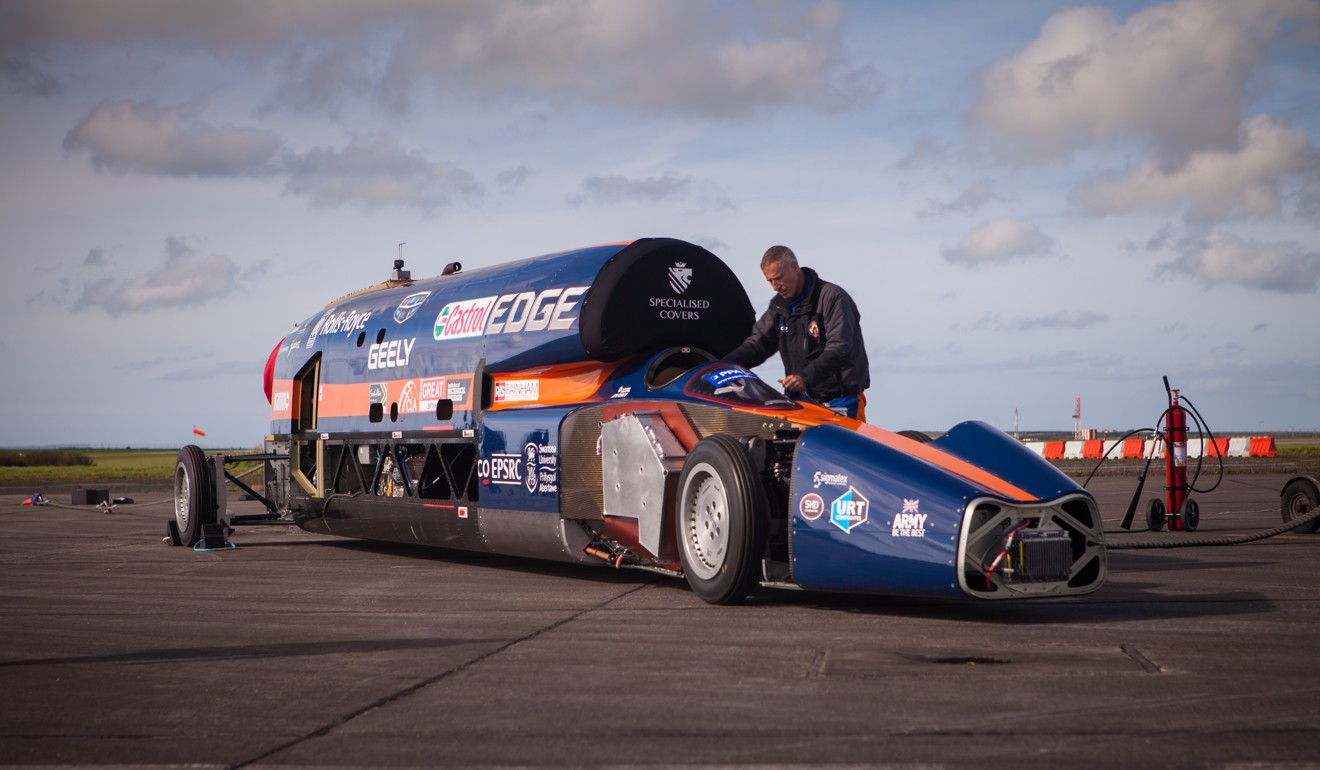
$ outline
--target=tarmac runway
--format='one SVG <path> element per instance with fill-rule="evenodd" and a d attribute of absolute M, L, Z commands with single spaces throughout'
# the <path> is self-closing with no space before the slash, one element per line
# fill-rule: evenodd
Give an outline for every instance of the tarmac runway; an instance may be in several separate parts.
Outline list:
<path fill-rule="evenodd" d="M 1320 535 L 1288 534 L 1240 546 L 1110 551 L 1108 582 L 1098 593 L 1080 598 L 1002 604 L 845 596 L 761 589 L 743 607 L 706 606 L 681 581 L 652 574 L 340 540 L 284 528 L 240 528 L 232 550 L 199 553 L 161 543 L 170 507 L 165 487 L 110 487 L 138 501 L 107 514 L 93 507 L 19 506 L 32 490 L 0 489 L 0 764 L 46 766 L 330 767 L 515 766 L 1261 767 L 1320 767 Z M 1113 534 L 1111 543 L 1242 534 L 1278 525 L 1283 474 L 1234 474 L 1200 501 L 1199 532 Z M 1091 482 L 1110 531 L 1115 531 L 1136 479 L 1112 475 Z M 66 504 L 72 487 L 46 486 L 49 499 Z"/>

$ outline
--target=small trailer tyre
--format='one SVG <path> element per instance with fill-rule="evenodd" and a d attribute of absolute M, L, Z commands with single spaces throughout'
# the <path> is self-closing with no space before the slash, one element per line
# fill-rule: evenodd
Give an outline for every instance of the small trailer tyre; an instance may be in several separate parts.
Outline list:
<path fill-rule="evenodd" d="M 1298 477 L 1289 481 L 1285 486 L 1281 495 L 1281 511 L 1284 523 L 1293 521 L 1309 514 L 1320 508 L 1320 489 L 1315 481 L 1308 477 Z M 1320 517 L 1293 530 L 1295 534 L 1312 534 L 1320 531 Z"/>

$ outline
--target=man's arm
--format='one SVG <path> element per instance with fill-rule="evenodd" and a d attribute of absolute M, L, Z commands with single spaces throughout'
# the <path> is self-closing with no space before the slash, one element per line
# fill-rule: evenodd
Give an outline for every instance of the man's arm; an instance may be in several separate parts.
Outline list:
<path fill-rule="evenodd" d="M 749 369 L 759 365 L 778 351 L 778 333 L 777 324 L 772 311 L 768 309 L 756 323 L 747 339 L 732 351 L 725 355 L 724 359 Z"/>

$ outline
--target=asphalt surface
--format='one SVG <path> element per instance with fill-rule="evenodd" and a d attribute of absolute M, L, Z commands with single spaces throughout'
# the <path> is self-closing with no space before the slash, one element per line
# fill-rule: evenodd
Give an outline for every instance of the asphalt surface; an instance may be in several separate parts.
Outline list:
<path fill-rule="evenodd" d="M 341 540 L 283 528 L 240 528 L 233 550 L 199 553 L 161 543 L 169 508 L 167 489 L 111 485 L 111 495 L 136 499 L 111 513 L 68 504 L 73 486 L 46 485 L 45 493 L 61 507 L 17 505 L 33 490 L 0 488 L 0 765 L 247 767 L 496 765 L 633 766 L 1320 767 L 1320 535 L 1287 535 L 1236 546 L 1110 551 L 1109 580 L 1098 593 L 1082 598 L 1009 603 L 949 602 L 759 590 L 744 607 L 706 606 L 679 581 L 657 575 Z M 1228 475 L 1218 490 L 1199 497 L 1200 531 L 1157 535 L 1167 541 L 1248 533 L 1278 525 L 1283 474 Z M 1114 531 L 1136 480 L 1106 476 L 1090 483 Z M 1158 537 L 1137 532 L 1112 535 L 1114 543 Z"/>

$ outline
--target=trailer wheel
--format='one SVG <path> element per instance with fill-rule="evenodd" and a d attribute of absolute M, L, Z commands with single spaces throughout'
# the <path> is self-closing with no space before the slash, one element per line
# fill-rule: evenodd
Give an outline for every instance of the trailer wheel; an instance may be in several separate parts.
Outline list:
<path fill-rule="evenodd" d="M 1195 531 L 1199 524 L 1199 504 L 1190 497 L 1184 501 L 1182 518 L 1184 527 L 1187 531 Z"/>
<path fill-rule="evenodd" d="M 766 496 L 747 448 L 728 435 L 711 435 L 699 441 L 687 457 L 678 484 L 676 524 L 680 558 L 687 581 L 697 595 L 711 604 L 735 604 L 741 602 L 756 584 L 766 541 Z"/>
<path fill-rule="evenodd" d="M 214 497 L 209 469 L 204 453 L 195 444 L 182 447 L 177 458 L 174 479 L 174 514 L 180 542 L 184 545 L 192 546 L 200 539 L 201 525 L 215 522 Z"/>
<path fill-rule="evenodd" d="M 1167 518 L 1166 513 L 1166 507 L 1162 499 L 1156 498 L 1152 498 L 1149 502 L 1147 509 L 1147 514 L 1146 518 L 1149 531 L 1160 531 L 1163 527 Z"/>
<path fill-rule="evenodd" d="M 1320 506 L 1320 491 L 1314 482 L 1307 478 L 1295 478 L 1285 486 L 1281 496 L 1281 511 L 1283 522 L 1293 521 L 1310 513 Z M 1303 534 L 1312 534 L 1320 531 L 1320 517 L 1310 523 L 1293 530 L 1293 532 Z"/>

